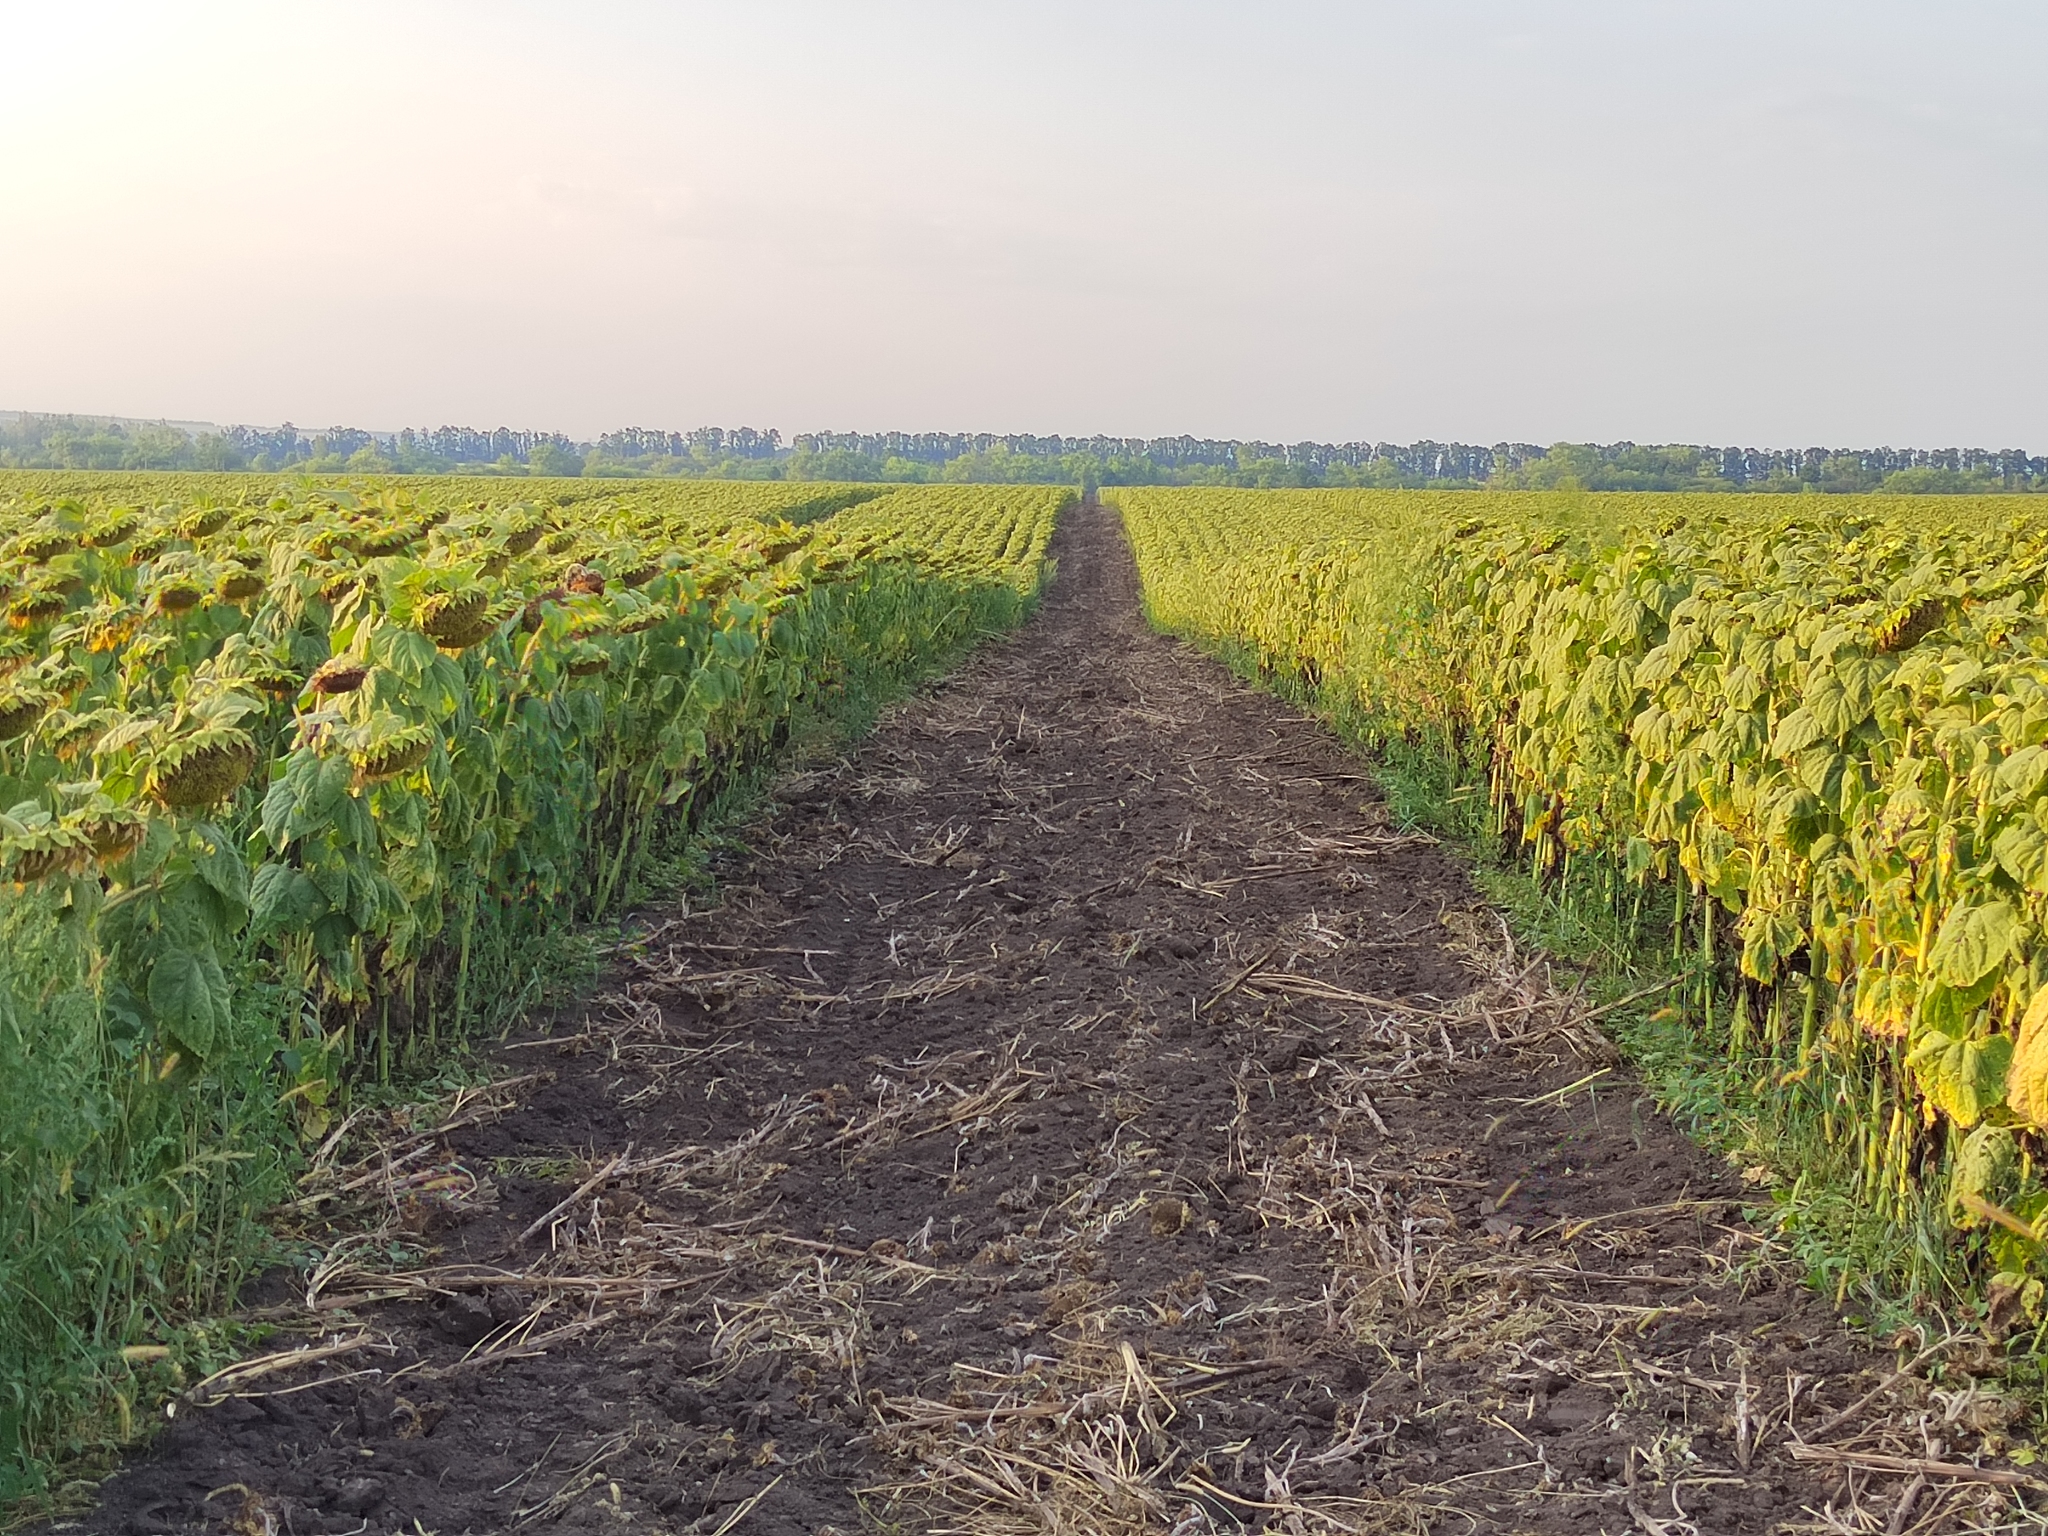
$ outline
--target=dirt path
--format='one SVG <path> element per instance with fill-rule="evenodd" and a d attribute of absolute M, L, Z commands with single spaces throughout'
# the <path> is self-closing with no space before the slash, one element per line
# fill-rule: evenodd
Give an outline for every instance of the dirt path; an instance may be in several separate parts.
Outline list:
<path fill-rule="evenodd" d="M 1827 1422 L 1889 1369 L 1766 1266 L 1726 1174 L 1671 1129 L 1434 847 L 1390 832 L 1369 781 L 1317 726 L 1142 626 L 1128 554 L 1110 514 L 1083 508 L 1058 536 L 1059 576 L 1037 621 L 892 718 L 845 762 L 789 781 L 715 911 L 652 923 L 589 1012 L 504 1056 L 529 1081 L 463 1105 L 454 1130 L 394 1135 L 380 1158 L 328 1178 L 329 1211 L 384 1212 L 376 1241 L 343 1248 L 301 1294 L 273 1295 L 270 1318 L 348 1347 L 186 1412 L 85 1526 L 111 1531 L 473 1532 L 570 1529 L 820 1536 L 869 1529 L 972 1532 L 1703 1531 L 1946 1529 L 1999 1490 L 1937 1478 L 1897 1510 L 1906 1479 L 1788 1453 L 1788 1421 L 1815 1444 L 1938 1454 Z M 395 1274 L 371 1261 L 396 1241 L 426 1251 L 425 1271 Z"/>

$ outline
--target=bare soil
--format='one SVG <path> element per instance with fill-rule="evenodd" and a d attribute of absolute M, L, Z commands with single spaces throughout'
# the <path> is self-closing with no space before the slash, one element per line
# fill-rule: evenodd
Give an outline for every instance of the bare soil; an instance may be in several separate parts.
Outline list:
<path fill-rule="evenodd" d="M 1365 768 L 1313 722 L 1143 624 L 1130 558 L 1112 514 L 1084 506 L 1057 536 L 1058 577 L 1034 621 L 892 715 L 844 760 L 794 776 L 724 871 L 717 909 L 651 915 L 589 1006 L 503 1051 L 504 1084 L 442 1107 L 439 1123 L 356 1125 L 354 1152 L 325 1159 L 296 1219 L 325 1225 L 328 1256 L 312 1273 L 275 1277 L 253 1309 L 289 1354 L 206 1386 L 73 1528 L 109 1532 L 498 1532 L 526 1529 L 809 1536 L 863 1532 L 1596 1532 L 1933 1531 L 1996 1526 L 2020 1493 L 1962 1468 L 2004 1411 L 1989 1389 L 1939 1395 L 1846 1331 L 1743 1220 L 1743 1186 L 1668 1123 L 1541 956 L 1519 952 L 1443 850 L 1392 827 Z"/>

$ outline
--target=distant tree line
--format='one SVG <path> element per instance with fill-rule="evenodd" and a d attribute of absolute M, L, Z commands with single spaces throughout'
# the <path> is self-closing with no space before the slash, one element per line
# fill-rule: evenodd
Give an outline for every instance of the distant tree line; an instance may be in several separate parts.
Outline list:
<path fill-rule="evenodd" d="M 2048 490 L 2048 456 L 2031 456 L 2020 450 L 1874 448 L 1765 450 L 1731 447 L 1568 444 L 1353 443 L 1277 443 L 1190 438 L 1135 439 L 891 433 L 799 435 L 793 442 L 790 462 L 832 471 L 837 478 L 1000 480 L 1052 479 L 1110 484 L 1184 484 L 1646 490 L 1979 492 Z"/>
<path fill-rule="evenodd" d="M 561 433 L 456 427 L 378 433 L 340 426 L 312 432 L 292 425 L 189 431 L 174 425 L 71 416 L 24 415 L 0 422 L 0 467 L 103 470 L 128 469 L 387 474 L 457 473 L 931 482 L 1463 488 L 1928 493 L 2048 491 L 2048 458 L 2014 449 L 1783 449 L 1629 444 L 1295 443 L 1205 439 L 922 433 L 810 433 L 786 441 L 773 429 L 703 427 L 686 433 L 627 427 L 581 443 Z"/>
<path fill-rule="evenodd" d="M 71 416 L 26 414 L 0 423 L 0 467 L 99 470 L 121 469 L 390 474 L 479 473 L 581 475 L 590 447 L 559 433 L 454 427 L 381 433 L 343 426 L 308 432 L 288 423 L 273 429 L 234 425 L 214 431 L 189 432 L 174 425 Z"/>

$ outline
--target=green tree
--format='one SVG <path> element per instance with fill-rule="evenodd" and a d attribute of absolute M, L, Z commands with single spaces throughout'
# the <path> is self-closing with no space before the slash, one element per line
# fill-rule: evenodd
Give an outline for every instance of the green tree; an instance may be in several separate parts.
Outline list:
<path fill-rule="evenodd" d="M 1919 466 L 1896 471 L 1885 477 L 1878 490 L 1886 494 L 1911 495 L 1971 494 L 1996 493 L 2004 489 L 1998 477 L 1986 471 L 1963 471 L 1935 466 Z"/>
<path fill-rule="evenodd" d="M 576 477 L 584 474 L 585 464 L 583 458 L 552 442 L 544 441 L 535 446 L 527 455 L 527 467 L 534 475 L 556 477 Z"/>
<path fill-rule="evenodd" d="M 222 472 L 240 471 L 250 467 L 246 456 L 231 442 L 219 434 L 201 434 L 191 445 L 189 458 L 192 468 L 205 471 Z"/>
<path fill-rule="evenodd" d="M 1855 455 L 1839 454 L 1825 459 L 1820 466 L 1818 484 L 1822 490 L 1832 493 L 1863 493 L 1878 489 L 1880 477 L 1876 471 L 1866 468 Z"/>

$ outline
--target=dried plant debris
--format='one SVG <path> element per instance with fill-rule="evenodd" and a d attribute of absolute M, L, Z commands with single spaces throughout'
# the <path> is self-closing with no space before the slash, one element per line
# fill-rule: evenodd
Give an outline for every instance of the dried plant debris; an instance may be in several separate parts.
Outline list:
<path fill-rule="evenodd" d="M 1743 1215 L 1744 1187 L 1658 1117 L 1567 978 L 1516 945 L 1430 841 L 1392 828 L 1355 764 L 1306 721 L 1142 626 L 1114 526 L 1084 510 L 1060 534 L 1061 579 L 1032 626 L 894 715 L 845 761 L 809 765 L 722 870 L 722 907 L 650 919 L 622 948 L 604 994 L 552 1032 L 505 1048 L 502 1080 L 402 1121 L 350 1121 L 320 1151 L 290 1220 L 324 1257 L 261 1298 L 275 1336 L 256 1357 L 191 1389 L 168 1430 L 79 1528 L 110 1531 L 841 1533 L 1603 1533 L 2028 1531 L 2048 1492 L 2012 1457 L 2028 1425 L 1986 1371 L 1982 1338 L 1916 1338 L 1873 1352 L 1798 1284 Z"/>

